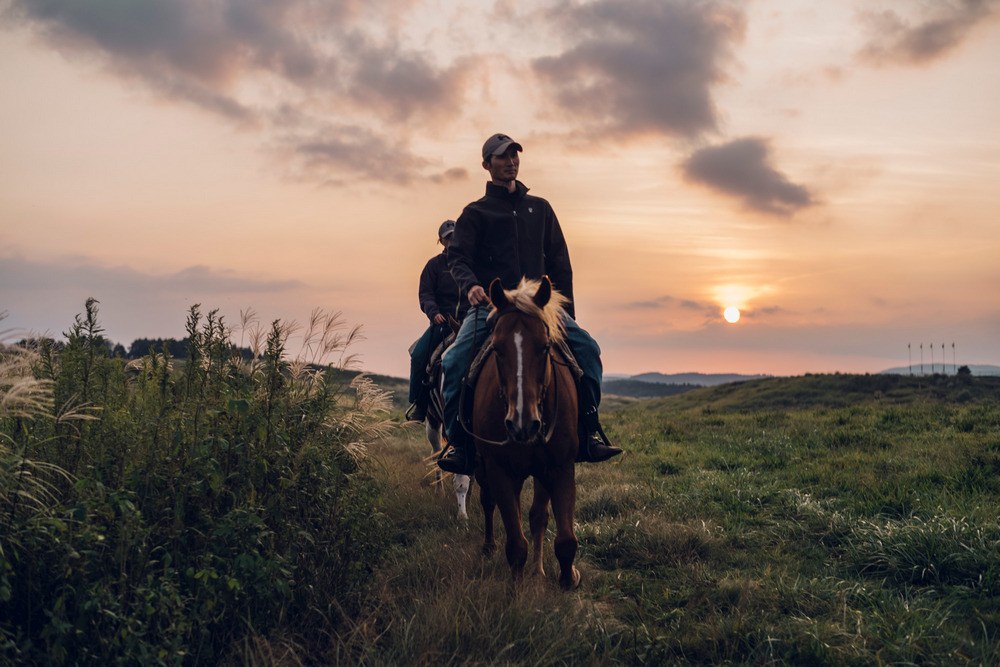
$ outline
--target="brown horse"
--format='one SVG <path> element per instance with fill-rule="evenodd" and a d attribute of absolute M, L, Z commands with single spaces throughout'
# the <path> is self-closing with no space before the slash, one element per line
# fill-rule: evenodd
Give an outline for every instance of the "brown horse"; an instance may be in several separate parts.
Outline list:
<path fill-rule="evenodd" d="M 493 307 L 492 357 L 485 360 L 475 388 L 472 425 L 479 455 L 476 476 L 481 486 L 480 498 L 484 513 L 484 555 L 495 551 L 493 515 L 498 506 L 506 531 L 506 556 L 515 581 L 521 580 L 529 546 L 523 531 L 520 496 L 523 484 L 529 475 L 534 478 L 534 498 L 529 512 L 533 572 L 544 576 L 542 555 L 543 539 L 548 523 L 548 508 L 551 501 L 557 531 L 553 548 L 561 570 L 559 581 L 564 590 L 578 587 L 581 576 L 573 564 L 578 544 L 573 525 L 576 492 L 575 463 L 578 447 L 578 399 L 574 376 L 553 343 L 562 339 L 565 297 L 554 290 L 547 276 L 538 281 L 523 280 L 516 290 L 504 291 L 496 279 L 489 288 Z"/>

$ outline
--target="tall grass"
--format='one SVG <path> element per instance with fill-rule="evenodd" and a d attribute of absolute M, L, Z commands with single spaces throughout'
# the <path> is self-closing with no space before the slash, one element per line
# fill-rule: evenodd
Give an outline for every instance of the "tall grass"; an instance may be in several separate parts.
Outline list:
<path fill-rule="evenodd" d="M 61 342 L 45 340 L 0 349 L 0 661 L 45 664 L 213 664 L 226 659 L 242 662 L 279 654 L 288 659 L 328 642 L 329 635 L 357 610 L 390 535 L 386 518 L 377 511 L 381 490 L 367 462 L 367 446 L 389 432 L 388 397 L 365 377 L 331 372 L 326 362 L 350 363 L 349 346 L 360 334 L 336 316 L 316 310 L 305 328 L 278 321 L 262 326 L 251 312 L 243 315 L 240 334 L 252 340 L 252 358 L 238 356 L 231 328 L 214 310 L 205 315 L 195 305 L 187 318 L 188 355 L 174 360 L 165 349 L 129 363 L 109 356 L 95 301 L 90 299 Z M 290 354 L 289 341 L 299 331 L 302 349 Z"/>
<path fill-rule="evenodd" d="M 1000 492 L 994 481 L 1000 465 L 1000 443 L 992 426 L 1000 417 L 1000 404 L 990 386 L 969 385 L 970 400 L 958 400 L 934 387 L 899 387 L 882 380 L 846 376 L 775 380 L 788 388 L 780 392 L 763 382 L 648 401 L 626 401 L 605 412 L 606 429 L 627 451 L 617 462 L 578 466 L 577 528 L 582 587 L 573 593 L 561 593 L 554 580 L 549 530 L 546 580 L 530 577 L 514 589 L 502 553 L 486 560 L 479 554 L 482 520 L 473 496 L 468 529 L 453 519 L 452 498 L 437 496 L 421 484 L 422 433 L 390 441 L 385 451 L 388 489 L 383 510 L 395 520 L 394 547 L 377 573 L 377 585 L 327 661 L 344 664 L 800 664 L 815 665 L 918 664 L 995 665 L 1000 659 Z"/>

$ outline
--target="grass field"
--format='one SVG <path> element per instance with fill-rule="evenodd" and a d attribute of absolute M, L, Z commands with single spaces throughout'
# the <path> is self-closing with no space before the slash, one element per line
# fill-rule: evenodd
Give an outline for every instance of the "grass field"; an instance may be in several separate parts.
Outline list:
<path fill-rule="evenodd" d="M 990 378 L 886 378 L 882 376 L 809 376 L 769 379 L 688 392 L 680 396 L 644 401 L 609 398 L 606 402 L 606 429 L 628 452 L 616 462 L 578 467 L 577 525 L 583 586 L 570 595 L 558 591 L 550 539 L 546 581 L 528 578 L 519 588 L 512 587 L 502 553 L 486 561 L 479 555 L 481 519 L 475 495 L 468 528 L 454 519 L 453 497 L 435 493 L 424 477 L 426 444 L 418 427 L 387 441 L 375 455 L 387 482 L 380 509 L 395 525 L 392 550 L 378 572 L 373 593 L 327 659 L 341 663 L 488 664 L 1000 664 L 1000 385 Z"/>
<path fill-rule="evenodd" d="M 158 351 L 132 361 L 110 355 L 91 299 L 62 342 L 0 346 L 0 664 L 285 665 L 314 664 L 859 664 L 1000 665 L 1000 378 L 826 375 L 746 381 L 650 400 L 611 396 L 604 399 L 604 427 L 627 453 L 613 462 L 578 467 L 577 529 L 582 587 L 568 594 L 558 588 L 550 534 L 545 578 L 529 578 L 515 588 L 503 556 L 481 557 L 482 521 L 474 493 L 468 526 L 455 519 L 454 497 L 431 486 L 422 427 L 401 426 L 404 382 L 332 368 L 323 359 L 342 356 L 355 334 L 334 315 L 314 312 L 298 352 L 287 350 L 291 324 L 252 328 L 253 355 L 237 354 L 231 329 L 211 312 L 189 311 L 189 351 L 183 360 Z"/>

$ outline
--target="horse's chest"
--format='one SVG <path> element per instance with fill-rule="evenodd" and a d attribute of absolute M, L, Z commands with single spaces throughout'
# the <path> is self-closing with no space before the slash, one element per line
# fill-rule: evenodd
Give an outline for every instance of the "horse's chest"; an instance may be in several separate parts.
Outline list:
<path fill-rule="evenodd" d="M 512 479 L 523 480 L 531 476 L 538 476 L 551 466 L 543 448 L 538 446 L 529 446 L 509 445 L 501 449 L 507 451 L 498 451 L 493 457 L 496 464 Z"/>

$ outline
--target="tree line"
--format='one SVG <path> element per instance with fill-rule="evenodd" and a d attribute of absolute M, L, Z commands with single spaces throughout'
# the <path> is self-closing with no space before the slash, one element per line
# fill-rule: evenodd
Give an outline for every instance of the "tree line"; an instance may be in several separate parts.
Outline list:
<path fill-rule="evenodd" d="M 101 349 L 108 358 L 121 358 L 131 360 L 142 358 L 152 353 L 167 353 L 170 358 L 184 358 L 189 355 L 191 347 L 191 337 L 186 337 L 181 339 L 169 338 L 137 338 L 126 348 L 123 344 L 112 341 L 101 335 L 96 335 L 94 342 L 94 346 Z M 56 351 L 60 351 L 65 348 L 65 342 L 46 337 L 23 338 L 16 343 L 21 346 L 39 349 L 44 345 Z M 239 347 L 230 343 L 230 353 L 247 361 L 252 358 L 252 353 L 249 347 Z"/>

